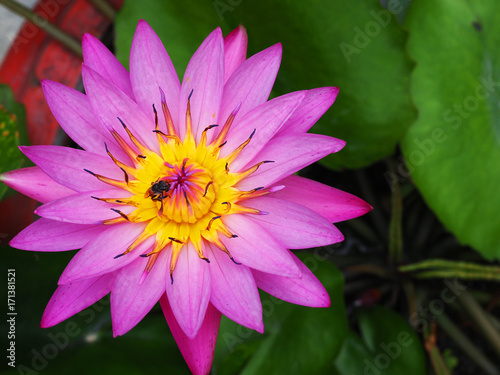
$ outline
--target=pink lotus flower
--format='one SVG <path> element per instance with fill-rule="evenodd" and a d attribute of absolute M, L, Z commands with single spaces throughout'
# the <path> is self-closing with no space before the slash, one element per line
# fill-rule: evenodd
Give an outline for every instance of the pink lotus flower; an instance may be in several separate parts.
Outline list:
<path fill-rule="evenodd" d="M 331 223 L 359 216 L 372 209 L 368 204 L 349 194 L 292 174 L 302 168 L 343 147 L 346 142 L 331 137 L 305 133 L 335 101 L 339 89 L 328 87 L 296 92 L 267 101 L 281 61 L 281 44 L 276 44 L 246 60 L 247 35 L 243 27 L 237 28 L 224 39 L 219 27 L 209 35 L 191 58 L 181 85 L 168 55 L 159 38 L 145 21 L 139 21 L 132 45 L 129 73 L 97 39 L 89 35 L 83 37 L 84 62 L 82 72 L 86 95 L 55 82 L 42 81 L 45 97 L 54 115 L 65 131 L 84 150 L 55 146 L 21 147 L 22 152 L 38 166 L 4 173 L 0 180 L 15 189 L 43 203 L 35 212 L 41 217 L 10 241 L 14 248 L 37 251 L 59 251 L 80 249 L 59 278 L 59 284 L 44 313 L 40 326 L 50 327 L 68 318 L 110 293 L 114 336 L 123 335 L 137 324 L 159 300 L 169 326 L 191 371 L 197 375 L 210 372 L 221 313 L 245 327 L 263 332 L 262 310 L 258 288 L 291 303 L 325 308 L 331 304 L 326 290 L 304 264 L 289 250 L 329 245 L 343 240 L 342 234 Z"/>

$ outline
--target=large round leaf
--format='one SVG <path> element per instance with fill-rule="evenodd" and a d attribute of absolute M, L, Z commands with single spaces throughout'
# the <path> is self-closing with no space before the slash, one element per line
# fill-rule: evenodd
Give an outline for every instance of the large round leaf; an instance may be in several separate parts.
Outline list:
<path fill-rule="evenodd" d="M 424 351 L 419 338 L 417 334 L 403 317 L 386 308 L 378 307 L 360 311 L 358 318 L 362 338 L 350 331 L 344 343 L 342 350 L 336 360 L 335 364 L 340 374 L 345 375 L 357 374 L 390 375 L 399 375 L 407 373 L 414 375 L 424 375 L 426 366 Z"/>
<path fill-rule="evenodd" d="M 500 72 L 500 3 L 495 0 L 470 1 L 466 0 L 420 0 L 414 2 L 407 15 L 406 22 L 410 35 L 408 50 L 417 63 L 412 79 L 412 95 L 420 113 L 418 120 L 410 129 L 403 142 L 403 150 L 411 176 L 427 201 L 447 227 L 465 244 L 472 245 L 489 259 L 500 257 L 500 217 L 498 213 L 500 206 L 500 196 L 497 189 L 500 184 L 500 123 L 499 100 Z"/>
<path fill-rule="evenodd" d="M 300 0 L 281 1 L 275 0 L 232 1 L 221 0 L 206 2 L 187 1 L 183 2 L 167 1 L 163 2 L 149 1 L 126 1 L 122 10 L 116 21 L 118 57 L 127 64 L 131 40 L 138 18 L 144 18 L 149 22 L 163 41 L 181 77 L 190 55 L 210 31 L 218 25 L 222 25 L 225 34 L 241 23 L 247 28 L 249 36 L 249 54 L 253 54 L 277 42 L 282 42 L 284 51 L 282 65 L 275 88 L 275 94 L 323 86 L 340 86 L 340 94 L 334 106 L 319 122 L 313 131 L 341 138 L 348 142 L 344 150 L 323 160 L 329 167 L 360 167 L 390 155 L 416 115 L 409 98 L 409 76 L 412 64 L 404 52 L 406 34 L 400 29 L 396 17 L 380 5 L 380 0 L 363 0 L 352 2 L 342 0 L 308 2 Z M 387 6 L 396 14 L 403 14 L 404 7 L 391 1 Z"/>

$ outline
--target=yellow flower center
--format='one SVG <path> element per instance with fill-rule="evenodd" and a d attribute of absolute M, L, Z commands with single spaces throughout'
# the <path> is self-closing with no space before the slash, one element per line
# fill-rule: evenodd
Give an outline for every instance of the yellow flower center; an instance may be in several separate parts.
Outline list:
<path fill-rule="evenodd" d="M 119 216 L 103 223 L 108 225 L 127 221 L 135 223 L 147 223 L 145 230 L 119 257 L 132 251 L 147 238 L 155 235 L 155 244 L 151 252 L 142 256 L 149 257 L 147 272 L 151 269 L 158 255 L 167 245 L 172 244 L 172 253 L 170 271 L 171 277 L 180 251 L 186 243 L 191 242 L 202 259 L 209 261 L 203 254 L 202 240 L 207 240 L 232 257 L 220 239 L 220 235 L 235 237 L 220 220 L 223 216 L 237 213 L 264 214 L 264 212 L 241 205 L 241 201 L 270 193 L 267 189 L 259 188 L 249 191 L 242 191 L 235 187 L 237 183 L 257 170 L 260 165 L 269 161 L 261 162 L 246 170 L 236 173 L 230 171 L 231 163 L 251 140 L 253 134 L 228 156 L 219 158 L 219 154 L 238 108 L 230 115 L 216 139 L 207 145 L 207 132 L 218 125 L 209 125 L 203 132 L 197 145 L 192 132 L 190 109 L 190 100 L 188 99 L 186 118 L 186 134 L 183 141 L 177 136 L 166 102 L 162 99 L 162 107 L 167 126 L 167 135 L 159 130 L 157 113 L 154 107 L 157 139 L 160 147 L 160 154 L 146 148 L 131 132 L 123 122 L 121 122 L 136 150 L 119 135 L 116 131 L 112 131 L 113 136 L 133 162 L 133 167 L 119 161 L 108 151 L 115 164 L 123 170 L 125 178 L 123 182 L 89 172 L 102 181 L 113 186 L 126 190 L 132 194 L 129 198 L 95 198 L 109 203 L 134 206 L 133 212 L 125 214 L 119 210 L 113 209 Z"/>

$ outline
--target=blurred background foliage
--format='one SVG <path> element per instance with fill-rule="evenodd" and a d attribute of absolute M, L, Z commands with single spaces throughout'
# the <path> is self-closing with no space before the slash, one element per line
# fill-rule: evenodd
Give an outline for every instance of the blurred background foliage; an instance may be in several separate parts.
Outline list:
<path fill-rule="evenodd" d="M 212 374 L 220 375 L 241 374 L 371 374 L 500 374 L 500 287 L 500 229 L 500 195 L 497 190 L 500 183 L 500 4 L 495 0 L 398 0 L 321 1 L 236 0 L 126 1 L 114 20 L 114 46 L 117 57 L 127 66 L 131 42 L 138 19 L 146 19 L 164 42 L 180 77 L 197 46 L 218 25 L 225 35 L 242 23 L 249 35 L 248 56 L 280 41 L 283 45 L 283 60 L 272 96 L 320 86 L 340 86 L 340 93 L 336 102 L 311 131 L 347 140 L 346 148 L 300 173 L 355 194 L 374 205 L 374 211 L 362 218 L 339 224 L 347 239 L 342 244 L 303 252 L 301 258 L 325 285 L 333 301 L 329 309 L 314 309 L 288 304 L 262 293 L 266 332 L 261 335 L 222 318 Z M 124 337 L 112 339 L 109 305 L 107 298 L 56 327 L 43 330 L 37 327 L 44 308 L 71 253 L 34 253 L 12 250 L 4 245 L 0 256 L 4 265 L 17 270 L 17 310 L 23 314 L 18 318 L 17 363 L 24 367 L 5 374 L 136 374 L 151 373 L 188 374 L 185 365 L 158 306 L 136 327 Z M 24 114 L 6 87 L 0 87 L 0 171 L 18 168 L 22 163 L 20 153 L 12 152 L 22 140 Z"/>

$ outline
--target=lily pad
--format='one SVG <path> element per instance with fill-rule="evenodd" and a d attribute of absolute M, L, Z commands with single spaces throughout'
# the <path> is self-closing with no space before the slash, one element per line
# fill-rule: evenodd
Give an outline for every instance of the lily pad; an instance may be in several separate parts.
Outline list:
<path fill-rule="evenodd" d="M 464 0 L 424 0 L 413 3 L 406 17 L 406 25 L 410 33 L 408 51 L 418 64 L 412 76 L 412 95 L 419 112 L 419 118 L 409 130 L 402 143 L 402 147 L 408 168 L 408 176 L 413 179 L 429 205 L 436 213 L 442 222 L 454 233 L 463 244 L 471 245 L 488 259 L 500 258 L 500 218 L 498 211 L 500 204 L 498 189 L 500 182 L 500 113 L 499 109 L 500 65 L 500 51 L 498 47 L 498 36 L 500 32 L 500 3 L 494 0 L 475 2 Z"/>
<path fill-rule="evenodd" d="M 384 375 L 400 375 L 409 372 L 413 375 L 424 375 L 426 366 L 425 355 L 419 337 L 409 324 L 398 314 L 386 308 L 378 307 L 360 311 L 358 318 L 362 338 L 352 331 L 348 334 L 341 351 L 335 363 L 340 374 L 345 375 L 359 374 Z"/>

